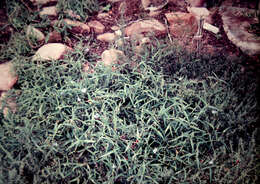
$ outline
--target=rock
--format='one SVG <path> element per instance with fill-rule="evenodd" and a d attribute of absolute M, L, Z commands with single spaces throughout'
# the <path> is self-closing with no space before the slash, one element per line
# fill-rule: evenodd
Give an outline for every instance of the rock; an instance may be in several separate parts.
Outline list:
<path fill-rule="evenodd" d="M 29 0 L 35 5 L 42 5 L 50 3 L 55 3 L 59 1 L 57 0 Z"/>
<path fill-rule="evenodd" d="M 125 35 L 130 37 L 142 34 L 148 34 L 146 33 L 154 34 L 156 36 L 162 35 L 166 34 L 167 30 L 165 26 L 157 20 L 155 19 L 152 19 L 148 20 L 141 20 L 137 22 L 131 24 L 130 26 L 126 27 L 125 31 Z"/>
<path fill-rule="evenodd" d="M 122 64 L 125 59 L 125 56 L 123 52 L 119 50 L 113 49 L 108 49 L 110 50 L 105 50 L 102 54 L 101 56 L 103 64 L 106 66 L 110 66 L 114 64 Z"/>
<path fill-rule="evenodd" d="M 170 25 L 175 24 L 189 24 L 193 23 L 193 19 L 195 18 L 192 14 L 188 13 L 180 12 L 169 12 L 171 13 L 167 13 L 165 14 L 166 18 Z"/>
<path fill-rule="evenodd" d="M 64 19 L 65 24 L 69 25 L 67 26 L 71 26 L 71 27 L 70 31 L 74 33 L 79 34 L 89 33 L 90 31 L 90 27 L 86 24 L 83 23 L 79 21 L 75 21 L 68 19 Z"/>
<path fill-rule="evenodd" d="M 166 13 L 165 15 L 170 25 L 169 27 L 170 31 L 171 34 L 175 37 L 190 37 L 194 35 L 197 31 L 197 27 L 198 27 L 196 19 L 192 14 L 188 13 L 179 12 L 175 12 L 173 13 Z"/>
<path fill-rule="evenodd" d="M 141 54 L 145 53 L 145 49 L 143 45 L 139 45 L 135 46 L 135 51 L 134 49 L 135 53 Z"/>
<path fill-rule="evenodd" d="M 13 64 L 11 62 L 8 62 L 0 64 L 0 91 L 6 91 L 12 88 L 15 83 L 17 82 L 18 78 L 18 77 L 15 73 L 13 69 Z"/>
<path fill-rule="evenodd" d="M 2 92 L 4 93 L 0 94 L 0 109 L 4 108 L 3 109 L 4 118 L 5 117 L 7 117 L 9 112 L 15 113 L 17 110 L 17 105 L 15 101 L 15 98 L 8 98 L 7 96 L 7 92 Z M 5 100 L 5 104 L 3 103 Z"/>
<path fill-rule="evenodd" d="M 206 5 L 206 0 L 187 0 L 186 2 L 192 7 L 202 7 Z"/>
<path fill-rule="evenodd" d="M 113 26 L 110 28 L 114 31 L 116 31 L 120 29 L 121 28 L 117 26 Z"/>
<path fill-rule="evenodd" d="M 97 19 L 101 20 L 105 21 L 103 20 L 108 21 L 112 21 L 113 20 L 109 13 L 100 13 L 97 15 Z"/>
<path fill-rule="evenodd" d="M 144 0 L 142 1 L 143 7 L 146 10 L 153 11 L 157 11 L 161 9 L 168 4 L 168 0 Z"/>
<path fill-rule="evenodd" d="M 148 15 L 151 17 L 156 17 L 160 15 L 161 13 L 161 11 L 159 10 L 155 11 L 150 11 Z"/>
<path fill-rule="evenodd" d="M 226 32 L 227 36 L 231 42 L 232 42 L 244 52 L 249 55 L 259 55 L 260 53 L 260 40 L 258 36 L 253 33 L 250 33 L 248 30 L 252 23 L 253 24 L 258 23 L 258 19 L 248 16 L 250 14 L 254 15 L 255 10 L 251 10 L 246 8 L 241 8 L 225 6 L 220 7 L 220 14 L 222 18 L 224 31 Z"/>
<path fill-rule="evenodd" d="M 105 42 L 109 42 L 110 43 L 115 41 L 117 37 L 115 34 L 116 33 L 105 33 L 97 36 L 97 40 L 99 40 Z"/>
<path fill-rule="evenodd" d="M 141 39 L 139 44 L 141 45 L 151 43 L 151 40 L 147 37 L 145 37 Z"/>
<path fill-rule="evenodd" d="M 219 32 L 219 28 L 216 27 L 210 24 L 205 22 L 203 25 L 203 29 L 207 30 L 208 31 L 215 33 L 213 34 L 218 34 Z"/>
<path fill-rule="evenodd" d="M 258 9 L 259 11 L 258 6 L 258 4 L 260 1 L 254 0 L 222 0 L 221 5 L 222 6 L 238 7 L 243 8 L 247 8 L 256 10 Z"/>
<path fill-rule="evenodd" d="M 104 32 L 105 28 L 105 26 L 101 23 L 100 22 L 95 20 L 96 21 L 92 21 L 88 22 L 88 26 L 93 29 L 96 34 L 100 34 Z"/>
<path fill-rule="evenodd" d="M 141 0 L 142 5 L 144 9 L 145 9 L 150 6 L 151 2 L 150 0 Z"/>
<path fill-rule="evenodd" d="M 32 59 L 32 61 L 38 60 L 45 61 L 55 60 L 60 59 L 67 53 L 72 50 L 71 48 L 63 44 L 59 43 L 49 43 L 39 48 L 35 54 Z"/>
<path fill-rule="evenodd" d="M 34 40 L 40 43 L 44 41 L 45 39 L 45 37 L 43 33 L 38 29 L 30 25 L 27 27 L 26 34 L 27 38 L 29 42 L 33 41 Z"/>
<path fill-rule="evenodd" d="M 48 43 L 55 43 L 63 41 L 62 40 L 61 34 L 58 32 L 54 30 L 55 31 L 50 32 L 48 36 Z"/>
<path fill-rule="evenodd" d="M 199 18 L 202 17 L 200 18 L 205 18 L 209 16 L 210 14 L 209 10 L 207 8 L 203 7 L 187 7 L 188 12 L 189 12 L 194 15 L 194 16 Z"/>
<path fill-rule="evenodd" d="M 50 16 L 57 17 L 57 15 L 58 15 L 56 6 L 51 6 L 49 7 L 44 7 L 40 13 L 39 13 L 41 17 L 44 16 Z"/>

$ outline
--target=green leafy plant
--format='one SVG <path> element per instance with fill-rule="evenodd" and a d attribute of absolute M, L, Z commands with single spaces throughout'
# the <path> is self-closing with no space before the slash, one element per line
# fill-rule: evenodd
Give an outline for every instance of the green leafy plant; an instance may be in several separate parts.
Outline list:
<path fill-rule="evenodd" d="M 22 93 L 17 98 L 18 111 L 1 119 L 0 140 L 0 178 L 2 182 L 9 183 L 252 183 L 256 182 L 255 153 L 255 133 L 250 125 L 257 120 L 256 101 L 253 93 L 242 93 L 244 88 L 243 84 L 247 81 L 249 89 L 254 90 L 255 85 L 249 76 L 241 79 L 240 65 L 228 63 L 225 58 L 217 57 L 203 57 L 197 58 L 173 47 L 162 44 L 147 50 L 144 55 L 136 57 L 137 66 L 131 69 L 126 65 L 118 66 L 116 71 L 101 65 L 97 66 L 94 73 L 82 73 L 82 64 L 85 60 L 81 50 L 76 48 L 74 52 L 62 60 L 47 62 L 16 62 L 17 70 L 19 77 L 18 85 Z M 16 94 L 15 89 L 10 91 L 10 98 Z M 241 83 L 235 83 L 239 77 Z M 128 56 L 132 55 L 128 49 Z"/>

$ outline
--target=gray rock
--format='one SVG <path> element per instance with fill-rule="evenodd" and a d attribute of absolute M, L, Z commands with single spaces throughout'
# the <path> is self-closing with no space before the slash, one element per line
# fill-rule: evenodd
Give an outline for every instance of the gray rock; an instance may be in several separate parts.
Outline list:
<path fill-rule="evenodd" d="M 220 12 L 222 19 L 223 23 L 223 27 L 230 41 L 238 47 L 244 52 L 247 54 L 252 55 L 256 55 L 260 54 L 260 41 L 259 37 L 258 37 L 252 33 L 251 34 L 248 30 L 251 24 L 257 23 L 258 20 L 255 18 L 248 15 L 252 14 L 252 16 L 255 12 L 255 10 L 244 8 L 231 7 L 227 6 L 223 6 L 220 8 Z"/>
<path fill-rule="evenodd" d="M 56 12 L 58 12 L 56 6 L 48 6 L 50 7 L 45 7 L 41 10 L 39 14 L 40 14 L 41 18 L 43 16 L 50 16 L 57 17 L 58 13 Z"/>

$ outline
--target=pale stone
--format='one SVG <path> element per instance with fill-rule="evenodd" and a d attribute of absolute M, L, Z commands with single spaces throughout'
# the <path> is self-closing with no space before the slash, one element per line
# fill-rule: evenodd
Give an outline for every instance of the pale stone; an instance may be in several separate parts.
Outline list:
<path fill-rule="evenodd" d="M 161 9 L 168 4 L 168 0 L 143 0 L 143 6 L 145 10 L 153 11 L 157 11 Z"/>
<path fill-rule="evenodd" d="M 144 34 L 149 33 L 153 34 L 157 36 L 166 34 L 167 30 L 165 26 L 157 20 L 155 19 L 152 19 L 148 20 L 141 20 L 130 25 L 131 26 L 126 27 L 125 31 L 125 35 L 131 37 L 140 34 Z"/>
<path fill-rule="evenodd" d="M 156 17 L 160 15 L 161 13 L 162 12 L 158 10 L 156 11 L 150 11 L 148 15 L 151 17 Z"/>
<path fill-rule="evenodd" d="M 118 26 L 113 26 L 110 28 L 114 31 L 116 31 L 120 29 L 120 27 Z"/>
<path fill-rule="evenodd" d="M 27 27 L 26 35 L 28 39 L 33 38 L 37 40 L 39 42 L 41 42 L 45 40 L 45 37 L 43 33 L 38 29 L 30 25 Z M 28 41 L 30 41 L 29 39 Z"/>
<path fill-rule="evenodd" d="M 12 88 L 15 83 L 17 82 L 18 78 L 18 77 L 15 73 L 13 69 L 13 64 L 10 62 L 6 62 L 8 63 L 4 63 L 0 64 L 0 91 L 6 91 Z"/>
<path fill-rule="evenodd" d="M 32 59 L 32 61 L 39 60 L 43 61 L 47 61 L 61 59 L 64 55 L 65 54 L 72 50 L 71 48 L 63 44 L 59 43 L 49 43 L 39 48 L 35 54 Z"/>
<path fill-rule="evenodd" d="M 148 6 L 149 8 L 149 6 L 151 3 L 151 1 L 149 0 L 141 0 L 143 8 L 146 9 Z"/>
<path fill-rule="evenodd" d="M 257 19 L 248 16 L 248 14 L 252 14 L 256 11 L 245 8 L 243 8 L 229 7 L 225 6 L 220 8 L 221 16 L 222 18 L 224 31 L 225 31 L 229 40 L 242 50 L 244 52 L 249 55 L 259 55 L 260 53 L 260 40 L 258 36 L 252 33 L 249 33 L 248 30 L 251 24 L 257 23 Z"/>
<path fill-rule="evenodd" d="M 213 34 L 218 34 L 219 32 L 219 28 L 217 28 L 217 27 L 205 22 L 203 25 L 203 29 L 207 30 L 208 31 L 215 33 Z"/>
<path fill-rule="evenodd" d="M 110 50 L 105 50 L 102 54 L 101 56 L 103 64 L 106 66 L 110 66 L 114 64 L 122 64 L 125 58 L 125 56 L 123 52 L 119 50 L 113 49 L 108 49 Z"/>
<path fill-rule="evenodd" d="M 193 15 L 200 18 L 200 17 L 203 18 L 208 17 L 210 14 L 209 10 L 207 8 L 203 7 L 187 7 L 188 12 L 192 13 Z"/>
<path fill-rule="evenodd" d="M 96 21 L 92 21 L 88 22 L 88 26 L 93 29 L 96 34 L 100 34 L 104 32 L 105 28 L 105 26 L 101 23 L 100 22 L 95 20 Z"/>
<path fill-rule="evenodd" d="M 116 40 L 117 36 L 113 33 L 105 33 L 97 36 L 97 40 L 99 40 L 105 42 L 114 42 Z"/>
<path fill-rule="evenodd" d="M 0 94 L 0 109 L 4 108 L 3 109 L 4 118 L 5 117 L 7 117 L 9 112 L 15 113 L 17 110 L 17 105 L 15 101 L 15 98 L 8 98 L 7 96 L 7 92 L 2 92 L 4 93 Z M 5 101 L 6 105 L 3 104 L 3 101 Z"/>
<path fill-rule="evenodd" d="M 59 1 L 57 0 L 29 0 L 35 5 L 41 5 L 49 3 L 53 3 L 54 1 L 54 3 Z"/>
<path fill-rule="evenodd" d="M 40 16 L 46 16 L 44 15 L 48 16 L 52 16 L 56 17 L 58 15 L 56 6 L 52 6 L 48 7 L 44 7 L 40 13 L 39 12 Z"/>
<path fill-rule="evenodd" d="M 91 32 L 90 31 L 90 27 L 88 25 L 83 23 L 79 21 L 75 21 L 68 19 L 64 19 L 64 21 L 67 25 L 72 27 L 71 30 L 72 32 L 80 34 L 87 33 Z"/>
<path fill-rule="evenodd" d="M 112 21 L 112 18 L 109 13 L 100 13 L 97 15 L 97 19 L 101 20 Z"/>

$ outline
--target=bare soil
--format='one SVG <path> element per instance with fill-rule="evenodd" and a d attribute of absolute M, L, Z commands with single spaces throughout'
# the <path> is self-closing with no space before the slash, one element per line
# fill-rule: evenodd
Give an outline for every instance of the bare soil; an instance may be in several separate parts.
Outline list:
<path fill-rule="evenodd" d="M 212 7 L 212 3 L 208 3 L 208 7 L 215 13 L 212 16 L 212 21 L 215 26 L 220 28 L 220 34 L 217 36 L 210 32 L 203 30 L 203 36 L 202 41 L 200 44 L 200 52 L 206 54 L 222 53 L 222 55 L 244 57 L 243 63 L 245 66 L 255 70 L 257 72 L 259 72 L 260 61 L 259 56 L 254 57 L 250 57 L 244 53 L 242 51 L 229 41 L 223 29 L 221 17 L 216 7 Z M 143 18 L 147 18 L 147 14 L 150 12 L 144 10 L 139 0 L 129 0 L 124 2 L 127 4 L 117 3 L 113 3 L 111 8 L 108 12 L 110 16 L 110 20 L 100 20 L 101 22 L 106 28 L 105 32 L 110 32 L 113 25 L 117 25 L 117 23 L 123 19 L 126 23 L 137 20 Z M 0 42 L 5 45 L 9 40 L 14 31 L 12 27 L 8 22 L 8 17 L 7 15 L 5 1 L 0 1 Z M 187 12 L 186 7 L 188 5 L 184 3 L 185 6 L 179 6 L 173 3 L 169 2 L 161 11 L 161 13 L 155 18 L 164 23 L 166 19 L 164 14 L 168 12 L 177 12 L 175 11 Z M 245 0 L 236 0 L 231 2 L 233 6 L 241 7 L 256 8 L 259 0 L 253 0 L 249 2 Z M 90 51 L 94 52 L 99 55 L 106 49 L 107 49 L 109 44 L 94 40 L 95 44 L 99 45 Z M 181 45 L 190 49 L 195 49 L 196 45 L 189 40 L 184 43 L 180 43 L 184 40 L 177 40 Z M 64 41 L 67 44 L 73 47 L 73 45 L 77 43 L 77 39 L 72 35 L 68 40 Z M 36 9 L 32 5 L 29 0 L 22 0 L 21 2 L 26 5 L 29 11 Z M 153 0 L 151 5 L 157 6 L 164 2 L 164 0 Z M 96 20 L 97 14 L 93 14 L 88 20 Z M 100 4 L 104 6 L 108 4 L 105 0 L 100 0 Z M 86 40 L 92 36 L 94 35 L 86 35 Z M 218 1 L 220 5 L 222 1 Z"/>

